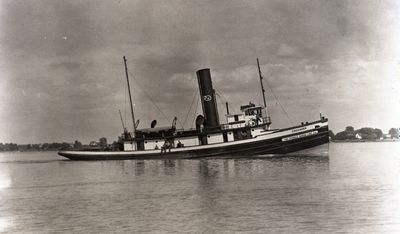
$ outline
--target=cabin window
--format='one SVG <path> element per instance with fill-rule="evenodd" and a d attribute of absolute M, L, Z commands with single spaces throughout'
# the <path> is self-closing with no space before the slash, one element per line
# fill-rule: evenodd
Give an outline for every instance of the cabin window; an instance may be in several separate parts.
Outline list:
<path fill-rule="evenodd" d="M 239 121 L 239 116 L 238 115 L 234 115 L 234 121 Z"/>
<path fill-rule="evenodd" d="M 147 144 L 147 141 L 145 141 L 145 144 Z"/>
<path fill-rule="evenodd" d="M 209 134 L 207 137 L 210 138 Z"/>

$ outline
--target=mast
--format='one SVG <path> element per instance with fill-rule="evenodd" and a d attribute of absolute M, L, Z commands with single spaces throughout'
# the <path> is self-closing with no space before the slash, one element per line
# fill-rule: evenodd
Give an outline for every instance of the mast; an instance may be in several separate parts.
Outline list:
<path fill-rule="evenodd" d="M 270 117 L 268 113 L 266 101 L 265 94 L 265 90 L 263 84 L 263 79 L 260 67 L 259 60 L 257 57 L 257 63 L 259 75 L 261 87 L 263 99 L 266 116 L 267 122 L 268 127 L 271 123 L 271 121 Z"/>
<path fill-rule="evenodd" d="M 121 120 L 121 122 L 123 127 L 124 133 L 126 130 L 122 116 L 121 112 L 119 109 L 119 113 Z"/>
<path fill-rule="evenodd" d="M 127 82 L 129 94 L 130 103 L 132 119 L 133 123 L 133 137 L 135 137 L 136 127 L 134 114 L 132 101 L 130 85 L 129 80 L 127 66 L 126 62 L 128 61 L 126 60 L 125 56 L 123 56 L 125 68 L 125 70 Z"/>

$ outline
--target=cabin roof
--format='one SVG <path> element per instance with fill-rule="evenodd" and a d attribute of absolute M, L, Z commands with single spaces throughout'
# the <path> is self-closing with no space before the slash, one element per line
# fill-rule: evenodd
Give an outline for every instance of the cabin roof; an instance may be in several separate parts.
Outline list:
<path fill-rule="evenodd" d="M 173 129 L 170 127 L 159 127 L 155 128 L 149 128 L 137 129 L 138 132 L 151 133 L 153 132 L 168 131 Z"/>
<path fill-rule="evenodd" d="M 265 107 L 260 106 L 256 106 L 254 107 L 250 107 L 241 109 L 244 111 L 247 110 L 263 109 Z"/>

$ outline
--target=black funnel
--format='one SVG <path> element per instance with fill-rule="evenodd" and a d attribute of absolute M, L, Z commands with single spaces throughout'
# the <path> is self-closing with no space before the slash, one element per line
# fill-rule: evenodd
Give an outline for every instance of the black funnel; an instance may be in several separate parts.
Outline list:
<path fill-rule="evenodd" d="M 215 96 L 215 92 L 212 85 L 211 77 L 210 73 L 210 69 L 204 69 L 196 71 L 199 85 L 200 95 L 205 122 L 204 120 L 204 127 L 207 128 L 215 128 L 219 127 L 219 120 L 216 102 Z"/>

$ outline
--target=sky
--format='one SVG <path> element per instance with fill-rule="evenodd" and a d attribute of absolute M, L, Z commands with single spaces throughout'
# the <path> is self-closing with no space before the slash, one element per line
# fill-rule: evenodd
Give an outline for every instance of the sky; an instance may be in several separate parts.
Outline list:
<path fill-rule="evenodd" d="M 85 143 L 104 137 L 113 142 L 122 131 L 119 109 L 128 128 L 132 130 L 122 56 L 127 57 L 136 120 L 140 120 L 139 128 L 147 128 L 155 118 L 160 126 L 170 126 L 174 116 L 178 117 L 178 127 L 193 128 L 193 119 L 202 111 L 198 101 L 196 70 L 210 67 L 214 87 L 217 92 L 220 120 L 224 123 L 226 111 L 223 103 L 228 100 L 231 112 L 239 112 L 239 107 L 251 101 L 260 105 L 262 101 L 256 59 L 259 58 L 267 90 L 267 101 L 273 128 L 281 128 L 307 121 L 318 120 L 320 112 L 329 119 L 330 129 L 336 133 L 348 126 L 381 128 L 385 133 L 392 127 L 400 127 L 400 2 L 396 0 L 240 0 L 197 1 L 177 0 L 84 0 L 34 0 L 0 0 L 0 142 L 33 143 L 81 140 Z"/>

